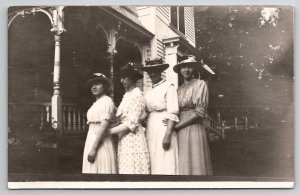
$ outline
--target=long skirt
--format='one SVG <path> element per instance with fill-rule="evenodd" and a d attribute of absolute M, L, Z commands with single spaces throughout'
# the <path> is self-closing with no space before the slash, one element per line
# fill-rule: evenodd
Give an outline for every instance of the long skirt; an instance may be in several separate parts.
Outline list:
<path fill-rule="evenodd" d="M 88 160 L 88 155 L 92 148 L 94 144 L 95 140 L 99 133 L 99 130 L 100 124 L 90 124 L 89 130 L 88 133 L 85 144 L 83 157 L 82 172 L 82 173 L 107 174 L 115 174 L 116 172 L 116 154 L 114 146 L 112 140 L 110 136 L 105 137 L 103 141 L 98 149 L 96 157 L 94 163 L 90 163 Z"/>
<path fill-rule="evenodd" d="M 178 152 L 177 137 L 174 131 L 171 138 L 171 144 L 169 150 L 163 150 L 163 139 L 165 135 L 167 126 L 161 121 L 166 118 L 167 112 L 151 112 L 148 119 L 146 131 L 146 136 L 149 149 L 150 153 L 151 169 L 151 174 L 168 175 L 178 175 Z"/>
<path fill-rule="evenodd" d="M 188 126 L 184 128 L 179 130 L 178 135 L 179 159 L 179 175 L 212 175 L 210 152 L 206 134 L 204 125 L 202 120 L 201 122 L 194 124 Z M 186 111 L 182 111 L 179 116 L 179 120 L 184 120 L 192 114 L 193 110 L 188 110 Z"/>
<path fill-rule="evenodd" d="M 140 125 L 139 125 L 134 133 L 132 132 L 127 133 L 123 135 L 119 135 L 118 150 L 118 156 L 117 154 L 118 162 L 118 173 L 121 174 L 150 174 L 150 158 L 146 140 L 145 136 L 145 132 L 142 126 Z"/>

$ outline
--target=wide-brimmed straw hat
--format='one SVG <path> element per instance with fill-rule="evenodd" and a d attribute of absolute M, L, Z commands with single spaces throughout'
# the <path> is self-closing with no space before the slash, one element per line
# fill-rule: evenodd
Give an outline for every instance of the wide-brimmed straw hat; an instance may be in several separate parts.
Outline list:
<path fill-rule="evenodd" d="M 93 87 L 91 86 L 97 83 L 101 83 L 107 86 L 108 88 L 110 85 L 110 79 L 105 76 L 104 74 L 100 73 L 93 73 L 93 74 L 90 78 L 86 83 L 86 85 L 88 88 Z"/>
<path fill-rule="evenodd" d="M 173 67 L 174 72 L 179 73 L 181 67 L 186 66 L 194 67 L 195 71 L 199 71 L 202 68 L 209 72 L 209 73 L 214 74 L 215 74 L 213 70 L 206 64 L 205 64 L 202 59 L 200 62 L 196 60 L 195 56 L 191 55 L 189 55 L 181 57 L 182 60 L 177 64 Z"/>
<path fill-rule="evenodd" d="M 143 78 L 143 74 L 140 73 L 138 68 L 138 64 L 137 64 L 133 62 L 130 62 L 128 63 L 122 67 L 121 66 L 120 73 L 121 77 L 127 77 L 131 78 L 135 80 L 138 80 Z"/>
<path fill-rule="evenodd" d="M 169 64 L 165 63 L 164 63 L 162 58 L 155 58 L 157 59 L 147 60 L 145 61 L 146 65 L 141 68 L 142 70 L 147 72 L 150 71 L 157 71 L 161 72 L 165 70 L 169 67 Z"/>

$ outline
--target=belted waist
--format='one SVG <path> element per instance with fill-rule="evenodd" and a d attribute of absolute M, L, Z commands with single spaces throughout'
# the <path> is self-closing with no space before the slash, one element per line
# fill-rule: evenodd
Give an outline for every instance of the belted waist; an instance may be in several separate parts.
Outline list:
<path fill-rule="evenodd" d="M 101 122 L 99 121 L 93 121 L 95 122 L 91 121 L 88 121 L 87 124 L 101 124 Z"/>
<path fill-rule="evenodd" d="M 167 112 L 167 110 L 165 109 L 163 110 L 155 110 L 149 112 L 151 113 L 158 113 Z"/>

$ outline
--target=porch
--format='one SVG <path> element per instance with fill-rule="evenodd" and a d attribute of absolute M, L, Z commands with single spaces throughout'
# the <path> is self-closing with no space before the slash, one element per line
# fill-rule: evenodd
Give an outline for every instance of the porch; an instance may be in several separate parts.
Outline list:
<path fill-rule="evenodd" d="M 94 7 L 58 6 L 56 7 L 10 7 L 9 14 L 9 88 L 9 127 L 11 131 L 19 131 L 18 124 L 24 127 L 24 123 L 37 123 L 38 118 L 37 132 L 48 127 L 44 125 L 48 123 L 56 135 L 85 133 L 87 129 L 85 113 L 94 101 L 89 91 L 84 84 L 93 72 L 100 72 L 113 79 L 111 96 L 114 100 L 117 106 L 120 102 L 124 93 L 120 83 L 119 68 L 130 61 L 141 63 L 147 58 L 147 50 L 150 46 L 150 41 L 153 35 L 137 23 L 137 16 L 133 14 L 134 7 L 121 6 L 117 7 Z M 143 89 L 142 81 L 138 86 Z"/>
<path fill-rule="evenodd" d="M 59 7 L 22 8 L 22 10 L 12 7 L 9 25 L 9 100 L 8 106 L 9 122 L 9 173 L 80 173 L 85 137 L 88 129 L 86 115 L 87 110 L 94 100 L 84 83 L 93 72 L 101 72 L 113 79 L 111 96 L 117 107 L 125 93 L 120 83 L 120 67 L 130 61 L 142 63 L 149 58 L 150 42 L 154 35 L 149 32 L 136 22 L 123 16 L 125 8 L 97 7 Z M 208 116 L 206 120 L 207 130 L 213 132 L 214 136 L 219 134 L 218 123 Z M 137 84 L 143 90 L 143 81 Z M 130 18 L 135 17 L 130 8 Z"/>

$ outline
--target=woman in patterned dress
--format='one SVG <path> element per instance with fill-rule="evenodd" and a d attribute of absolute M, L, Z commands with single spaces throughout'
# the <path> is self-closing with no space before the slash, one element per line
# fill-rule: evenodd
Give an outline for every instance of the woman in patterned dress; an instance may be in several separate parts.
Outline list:
<path fill-rule="evenodd" d="M 118 117 L 118 125 L 114 127 L 110 130 L 111 134 L 118 134 L 118 150 L 117 154 L 118 164 L 118 170 L 119 174 L 150 174 L 150 162 L 149 151 L 147 145 L 144 130 L 140 122 L 146 117 L 145 108 L 145 101 L 142 93 L 139 88 L 136 87 L 136 81 L 143 78 L 143 75 L 138 72 L 134 67 L 134 63 L 130 63 L 121 69 L 121 82 L 124 87 L 126 92 L 118 108 L 116 116 Z"/>
<path fill-rule="evenodd" d="M 211 165 L 210 152 L 203 121 L 208 104 L 208 90 L 207 83 L 203 80 L 195 79 L 193 76 L 196 71 L 201 65 L 196 61 L 194 56 L 190 56 L 173 67 L 174 71 L 180 75 L 183 79 L 183 84 L 178 89 L 178 99 L 180 111 L 179 118 L 180 122 L 175 125 L 175 129 L 178 133 L 179 159 L 179 175 L 212 175 Z"/>
<path fill-rule="evenodd" d="M 149 114 L 147 122 L 146 134 L 147 142 L 149 147 L 151 163 L 151 174 L 170 175 L 174 175 L 178 174 L 178 150 L 176 132 L 172 131 L 176 121 L 178 123 L 178 117 L 177 115 L 179 111 L 178 105 L 177 94 L 175 86 L 170 82 L 162 79 L 161 74 L 164 70 L 168 68 L 169 64 L 163 64 L 162 58 L 154 60 L 146 61 L 146 66 L 143 67 L 143 70 L 147 72 L 151 79 L 153 84 L 152 90 L 148 91 L 145 96 L 146 102 L 147 110 Z M 166 121 L 166 125 L 165 126 L 164 121 Z"/>
<path fill-rule="evenodd" d="M 109 81 L 103 74 L 99 73 L 95 73 L 92 78 L 88 81 L 88 85 L 90 88 L 93 95 L 95 96 L 96 100 L 87 113 L 87 116 L 89 128 L 86 140 L 84 149 L 82 169 L 82 173 L 97 174 L 116 174 L 116 160 L 115 151 L 111 137 L 108 131 L 111 124 L 114 113 L 115 106 L 111 98 L 106 95 L 109 90 Z"/>

